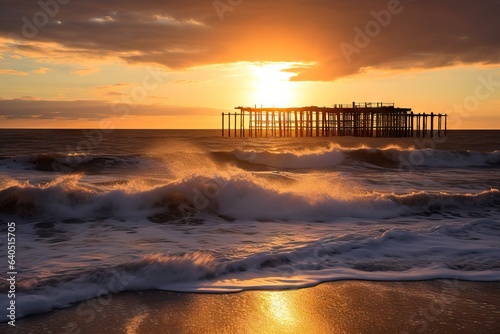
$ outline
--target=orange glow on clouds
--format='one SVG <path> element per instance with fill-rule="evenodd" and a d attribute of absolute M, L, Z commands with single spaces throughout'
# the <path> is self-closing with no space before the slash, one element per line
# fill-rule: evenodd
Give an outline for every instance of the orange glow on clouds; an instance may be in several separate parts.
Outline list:
<path fill-rule="evenodd" d="M 498 128 L 500 95 L 499 44 L 494 42 L 497 35 L 498 0 L 485 0 L 481 6 L 465 1 L 455 3 L 454 11 L 449 11 L 447 2 L 402 2 L 403 11 L 367 40 L 356 31 L 365 31 L 370 22 L 377 24 L 372 14 L 387 11 L 388 1 L 247 1 L 226 7 L 222 14 L 207 0 L 179 1 L 114 2 L 91 0 L 70 3 L 44 24 L 33 25 L 34 12 L 44 14 L 37 1 L 3 0 L 4 19 L 0 23 L 0 120 L 1 127 L 65 127 L 80 128 L 99 127 L 100 121 L 117 116 L 112 111 L 112 104 L 124 103 L 131 112 L 114 122 L 117 128 L 219 128 L 221 112 L 234 111 L 234 106 L 330 106 L 334 104 L 369 101 L 392 102 L 404 107 L 411 107 L 416 112 L 459 113 L 465 102 L 475 98 L 477 88 L 484 80 L 493 81 L 481 90 L 486 98 L 478 100 L 462 128 Z M 358 51 L 347 58 L 339 46 L 347 44 L 355 45 Z M 27 18 L 31 25 L 28 36 L 23 18 Z M 148 72 L 152 68 L 159 69 L 153 79 Z"/>

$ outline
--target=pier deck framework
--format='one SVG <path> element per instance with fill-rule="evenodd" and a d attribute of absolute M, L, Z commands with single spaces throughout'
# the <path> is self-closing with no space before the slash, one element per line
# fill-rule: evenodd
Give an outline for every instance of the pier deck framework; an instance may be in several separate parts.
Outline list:
<path fill-rule="evenodd" d="M 222 113 L 222 136 L 233 137 L 315 137 L 347 136 L 370 137 L 437 137 L 447 136 L 447 121 L 448 115 L 431 113 L 414 113 L 411 108 L 400 108 L 391 103 L 357 103 L 353 102 L 352 105 L 341 104 L 330 107 L 311 106 L 307 107 L 279 108 L 235 107 L 240 112 L 228 113 Z"/>

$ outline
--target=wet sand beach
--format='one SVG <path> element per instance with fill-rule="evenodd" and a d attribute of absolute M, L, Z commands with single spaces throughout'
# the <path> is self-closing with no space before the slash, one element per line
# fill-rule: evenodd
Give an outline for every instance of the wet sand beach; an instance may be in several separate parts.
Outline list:
<path fill-rule="evenodd" d="M 85 301 L 67 308 L 18 320 L 15 329 L 4 323 L 0 325 L 1 333 L 497 333 L 500 328 L 500 283 L 467 282 L 451 280 L 417 282 L 384 282 L 346 281 L 327 283 L 304 289 L 279 291 L 249 291 L 231 294 L 203 294 L 156 291 L 129 292 Z"/>

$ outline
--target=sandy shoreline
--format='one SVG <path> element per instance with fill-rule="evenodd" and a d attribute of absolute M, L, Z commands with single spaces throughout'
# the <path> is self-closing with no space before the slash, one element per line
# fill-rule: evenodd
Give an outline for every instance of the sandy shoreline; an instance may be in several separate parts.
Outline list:
<path fill-rule="evenodd" d="M 418 282 L 381 282 L 347 281 L 327 283 L 311 288 L 281 291 L 249 291 L 232 294 L 201 294 L 158 291 L 129 292 L 87 301 L 62 309 L 17 320 L 15 328 L 4 323 L 0 324 L 0 332 L 5 333 L 497 333 L 500 329 L 500 283 L 462 282 L 451 280 Z"/>

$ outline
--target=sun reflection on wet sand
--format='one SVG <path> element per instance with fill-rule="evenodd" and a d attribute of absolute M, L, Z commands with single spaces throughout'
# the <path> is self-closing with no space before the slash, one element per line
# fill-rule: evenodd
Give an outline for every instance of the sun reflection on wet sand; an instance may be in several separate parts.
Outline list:
<path fill-rule="evenodd" d="M 294 305 L 290 305 L 290 298 L 288 298 L 282 294 L 274 293 L 276 294 L 263 294 L 261 298 L 263 299 L 263 303 L 267 303 L 267 307 L 270 314 L 276 322 L 283 326 L 289 327 L 291 328 L 295 327 L 295 319 L 293 315 L 293 310 L 290 308 Z"/>
<path fill-rule="evenodd" d="M 153 291 L 126 293 L 114 295 L 111 302 L 98 309 L 91 309 L 96 302 L 85 302 L 69 308 L 33 317 L 23 318 L 13 331 L 0 325 L 1 333 L 28 332 L 47 332 L 49 328 L 72 328 L 71 333 L 125 333 L 129 334 L 184 333 L 250 334 L 293 333 L 319 334 L 416 332 L 422 328 L 423 320 L 431 332 L 455 332 L 459 327 L 461 332 L 475 332 L 480 322 L 484 332 L 493 333 L 500 315 L 499 283 L 454 282 L 442 281 L 418 282 L 369 282 L 348 281 L 320 285 L 312 288 L 281 291 L 250 291 L 232 294 L 200 294 Z M 432 312 L 432 319 L 420 314 L 421 310 Z M 91 311 L 93 315 L 92 319 L 85 316 Z M 441 308 L 435 309 L 438 301 Z"/>
<path fill-rule="evenodd" d="M 127 324 L 125 326 L 125 333 L 128 334 L 133 334 L 137 333 L 139 327 L 144 320 L 148 317 L 148 313 L 142 313 L 128 320 Z"/>
<path fill-rule="evenodd" d="M 328 321 L 323 321 L 320 310 L 315 309 L 319 306 L 305 293 L 305 290 L 297 290 L 292 293 L 289 291 L 278 291 L 260 292 L 257 296 L 255 303 L 261 307 L 256 307 L 263 313 L 257 316 L 265 315 L 267 320 L 256 323 L 259 327 L 252 329 L 262 333 L 336 333 L 335 329 L 328 325 Z"/>

